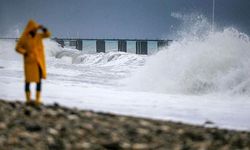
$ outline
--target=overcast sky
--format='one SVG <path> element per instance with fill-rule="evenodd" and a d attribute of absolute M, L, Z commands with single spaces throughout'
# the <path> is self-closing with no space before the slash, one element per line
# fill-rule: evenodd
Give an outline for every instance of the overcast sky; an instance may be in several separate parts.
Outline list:
<path fill-rule="evenodd" d="M 211 21 L 212 9 L 212 0 L 0 0 L 0 36 L 4 36 L 8 35 L 13 36 L 16 29 L 24 27 L 29 19 L 32 18 L 47 27 L 52 31 L 54 37 L 71 37 L 94 38 L 149 38 L 154 39 L 156 38 L 167 37 L 179 26 L 181 22 L 175 18 L 171 17 L 171 13 L 175 12 L 185 14 L 198 13 L 207 17 L 209 21 Z M 233 26 L 246 33 L 250 34 L 250 0 L 216 0 L 215 20 L 218 26 Z"/>

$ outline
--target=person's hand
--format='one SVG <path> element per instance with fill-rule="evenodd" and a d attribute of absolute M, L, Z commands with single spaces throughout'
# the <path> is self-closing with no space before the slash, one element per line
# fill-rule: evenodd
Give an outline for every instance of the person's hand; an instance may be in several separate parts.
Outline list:
<path fill-rule="evenodd" d="M 47 32 L 47 28 L 43 27 L 42 30 L 44 33 Z"/>
<path fill-rule="evenodd" d="M 42 25 L 39 25 L 39 29 L 43 30 L 41 31 L 45 33 L 46 31 L 47 33 L 47 28 Z"/>

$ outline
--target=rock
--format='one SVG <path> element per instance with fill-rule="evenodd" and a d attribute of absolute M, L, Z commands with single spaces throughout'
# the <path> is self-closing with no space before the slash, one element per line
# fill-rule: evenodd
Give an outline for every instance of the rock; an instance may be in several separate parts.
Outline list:
<path fill-rule="evenodd" d="M 55 102 L 53 105 L 53 107 L 57 108 L 61 106 L 59 104 Z"/>
<path fill-rule="evenodd" d="M 67 118 L 71 121 L 78 120 L 80 118 L 76 115 L 68 115 Z"/>
<path fill-rule="evenodd" d="M 56 124 L 55 129 L 59 131 L 60 130 L 63 128 L 62 124 Z"/>
<path fill-rule="evenodd" d="M 7 126 L 4 122 L 0 122 L 0 130 L 3 130 L 7 128 Z"/>
<path fill-rule="evenodd" d="M 10 105 L 14 110 L 16 107 L 16 103 L 10 103 Z"/>
<path fill-rule="evenodd" d="M 48 137 L 47 135 L 47 141 L 49 145 L 51 145 L 55 144 L 55 141 L 53 137 L 49 135 Z"/>
<path fill-rule="evenodd" d="M 183 134 L 184 132 L 184 130 L 182 129 L 178 129 L 177 132 L 179 134 Z"/>
<path fill-rule="evenodd" d="M 161 127 L 160 125 L 160 130 L 164 131 L 162 132 L 166 132 L 170 131 L 170 127 L 166 125 L 162 125 Z"/>
<path fill-rule="evenodd" d="M 10 137 L 7 142 L 8 144 L 13 145 L 14 145 L 19 143 L 19 139 L 18 141 L 17 137 Z"/>
<path fill-rule="evenodd" d="M 50 128 L 49 127 L 48 132 L 49 134 L 55 136 L 59 135 L 58 134 L 58 131 L 56 129 Z"/>
<path fill-rule="evenodd" d="M 138 128 L 137 131 L 139 134 L 144 135 L 148 134 L 149 132 L 149 130 L 142 128 Z"/>
<path fill-rule="evenodd" d="M 117 150 L 121 149 L 121 148 L 118 142 L 112 142 L 108 143 L 102 144 L 103 147 L 110 150 Z"/>
<path fill-rule="evenodd" d="M 127 120 L 126 117 L 124 117 L 122 116 L 117 119 L 121 122 L 125 122 Z"/>
<path fill-rule="evenodd" d="M 93 113 L 89 111 L 88 111 L 84 113 L 84 116 L 88 117 L 92 117 L 93 115 Z"/>
<path fill-rule="evenodd" d="M 149 149 L 149 145 L 144 143 L 137 143 L 132 145 L 132 149 L 138 150 L 142 150 Z"/>
<path fill-rule="evenodd" d="M 125 142 L 121 144 L 121 147 L 124 149 L 131 149 L 131 144 L 126 142 Z"/>
<path fill-rule="evenodd" d="M 65 148 L 65 146 L 62 140 L 58 138 L 53 141 L 56 141 L 52 144 L 48 144 L 48 148 L 52 150 L 64 150 Z"/>
<path fill-rule="evenodd" d="M 93 130 L 94 128 L 92 124 L 86 123 L 88 124 L 84 124 L 83 127 L 85 129 L 89 130 Z"/>
<path fill-rule="evenodd" d="M 91 147 L 91 143 L 85 142 L 81 142 L 83 143 L 77 143 L 76 148 L 79 149 L 90 149 Z"/>
<path fill-rule="evenodd" d="M 2 144 L 6 141 L 6 137 L 2 136 L 0 136 L 0 145 L 4 145 Z"/>
<path fill-rule="evenodd" d="M 184 138 L 189 138 L 193 141 L 204 141 L 205 139 L 203 135 L 203 134 L 195 132 L 196 131 L 187 131 L 183 133 L 182 136 L 186 137 Z"/>
<path fill-rule="evenodd" d="M 39 124 L 32 122 L 26 122 L 25 125 L 26 130 L 30 131 L 31 132 L 37 132 L 42 130 L 42 128 Z"/>
<path fill-rule="evenodd" d="M 139 124 L 145 127 L 147 127 L 151 126 L 151 123 L 147 121 L 143 120 L 141 120 L 140 122 L 139 120 Z"/>
<path fill-rule="evenodd" d="M 30 108 L 25 108 L 24 110 L 24 114 L 27 116 L 31 116 L 31 112 Z"/>
<path fill-rule="evenodd" d="M 56 117 L 57 116 L 57 112 L 56 111 L 51 109 L 47 109 L 45 112 L 45 116 L 52 117 Z"/>
<path fill-rule="evenodd" d="M 119 133 L 118 135 L 116 132 L 112 132 L 111 135 L 112 141 L 119 141 L 120 139 Z"/>
<path fill-rule="evenodd" d="M 85 134 L 84 130 L 80 129 L 76 129 L 75 132 L 76 135 L 81 136 L 85 135 Z"/>
<path fill-rule="evenodd" d="M 22 131 L 23 132 L 19 132 L 17 135 L 22 138 L 33 140 L 35 140 L 39 139 L 39 134 L 37 133 L 32 132 Z"/>
<path fill-rule="evenodd" d="M 18 114 L 19 113 L 15 111 L 11 113 L 12 118 L 13 117 L 16 117 Z"/>

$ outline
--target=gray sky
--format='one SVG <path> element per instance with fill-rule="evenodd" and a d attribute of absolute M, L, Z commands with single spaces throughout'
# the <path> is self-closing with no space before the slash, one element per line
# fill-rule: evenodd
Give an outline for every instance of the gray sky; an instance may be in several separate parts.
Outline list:
<path fill-rule="evenodd" d="M 14 36 L 15 29 L 24 27 L 29 19 L 32 18 L 36 20 L 40 23 L 48 27 L 52 32 L 54 37 L 71 37 L 94 38 L 157 38 L 168 37 L 177 29 L 181 22 L 171 16 L 172 11 L 185 14 L 196 13 L 204 14 L 211 22 L 212 4 L 212 0 L 0 0 L 0 36 Z M 248 34 L 250 33 L 250 0 L 216 0 L 216 16 L 215 20 L 218 26 L 222 27 L 233 26 Z"/>

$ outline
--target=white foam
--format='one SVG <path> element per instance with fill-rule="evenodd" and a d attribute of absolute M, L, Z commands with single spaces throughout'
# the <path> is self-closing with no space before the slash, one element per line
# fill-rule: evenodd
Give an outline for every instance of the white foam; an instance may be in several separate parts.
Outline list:
<path fill-rule="evenodd" d="M 133 77 L 127 80 L 128 84 L 128 88 L 146 91 L 166 93 L 195 94 L 215 93 L 232 94 L 243 94 L 250 95 L 250 41 L 247 35 L 233 28 L 226 28 L 222 30 L 215 29 L 215 32 L 211 32 L 211 27 L 206 18 L 201 15 L 194 14 L 190 15 L 183 15 L 175 12 L 172 16 L 182 21 L 181 29 L 176 33 L 177 40 L 172 43 L 169 47 L 165 47 L 159 52 L 148 59 L 146 65 L 137 72 L 135 73 Z"/>
<path fill-rule="evenodd" d="M 130 80 L 130 84 L 133 88 L 141 90 L 168 93 L 177 93 L 200 94 L 215 92 L 223 93 L 244 94 L 250 95 L 250 44 L 249 37 L 233 28 L 227 28 L 222 31 L 210 32 L 199 38 L 191 36 L 187 36 L 181 40 L 172 43 L 172 45 L 149 58 L 145 66 Z"/>
<path fill-rule="evenodd" d="M 15 50 L 15 42 L 16 44 L 15 40 L 0 40 L 0 59 L 5 60 L 20 60 L 21 57 L 19 56 L 18 55 Z"/>
<path fill-rule="evenodd" d="M 86 54 L 79 52 L 81 51 L 75 50 L 64 50 L 57 53 L 56 58 L 62 59 L 66 57 L 71 60 L 73 64 L 95 65 L 110 66 L 119 66 L 123 65 L 127 66 L 128 65 L 135 65 L 133 66 L 143 65 L 146 56 L 142 56 L 134 54 L 121 52 L 110 52 L 106 53 Z"/>

